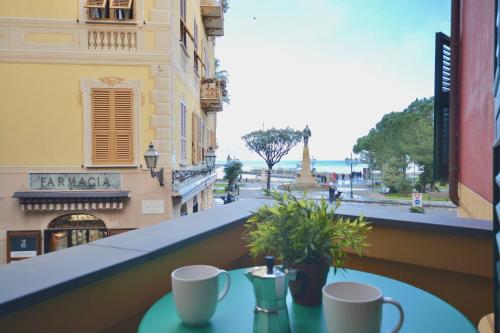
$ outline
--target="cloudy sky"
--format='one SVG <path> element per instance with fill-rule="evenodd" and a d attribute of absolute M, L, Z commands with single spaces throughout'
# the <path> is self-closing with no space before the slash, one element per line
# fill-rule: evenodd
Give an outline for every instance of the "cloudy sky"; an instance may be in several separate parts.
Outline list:
<path fill-rule="evenodd" d="M 260 158 L 247 150 L 241 136 L 255 129 L 289 126 L 301 130 L 308 124 L 313 132 L 310 141 L 311 155 L 318 159 L 344 159 L 350 152 L 357 138 L 367 133 L 386 113 L 403 110 L 413 99 L 433 96 L 434 58 L 434 44 L 435 32 L 442 31 L 449 35 L 450 17 L 450 0 L 230 0 L 230 8 L 225 17 L 225 36 L 216 40 L 216 55 L 230 75 L 229 90 L 231 101 L 218 116 L 218 156 L 222 158 L 229 154 L 244 160 Z M 293 149 L 286 159 L 301 159 L 301 146 Z"/>

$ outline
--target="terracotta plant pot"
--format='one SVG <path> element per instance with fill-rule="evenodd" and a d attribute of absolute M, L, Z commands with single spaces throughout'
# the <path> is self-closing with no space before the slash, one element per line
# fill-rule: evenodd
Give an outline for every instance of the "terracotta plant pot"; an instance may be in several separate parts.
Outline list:
<path fill-rule="evenodd" d="M 289 282 L 290 289 L 292 297 L 295 303 L 307 306 L 313 306 L 321 304 L 322 300 L 322 289 L 326 282 L 330 264 L 328 261 L 318 263 L 293 265 L 290 267 L 297 270 L 297 276 L 295 280 Z"/>

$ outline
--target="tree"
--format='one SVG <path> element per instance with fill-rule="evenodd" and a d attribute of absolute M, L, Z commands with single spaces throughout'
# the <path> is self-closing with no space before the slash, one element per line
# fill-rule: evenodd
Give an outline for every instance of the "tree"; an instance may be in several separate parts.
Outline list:
<path fill-rule="evenodd" d="M 235 184 L 236 180 L 239 178 L 242 173 L 242 168 L 243 164 L 240 161 L 236 160 L 230 160 L 224 167 L 224 179 L 228 180 L 228 187 L 230 187 Z"/>
<path fill-rule="evenodd" d="M 229 74 L 227 70 L 219 69 L 220 65 L 220 60 L 216 58 L 215 59 L 215 78 L 224 82 L 223 85 L 224 85 L 223 90 L 223 100 L 226 104 L 230 104 L 230 98 L 227 92 L 227 91 L 226 87 L 229 82 Z"/>
<path fill-rule="evenodd" d="M 387 170 L 389 174 L 385 178 L 391 185 L 392 190 L 400 191 L 406 188 L 406 171 L 408 163 L 412 162 L 419 165 L 422 171 L 419 177 L 418 186 L 424 189 L 431 180 L 433 157 L 433 98 L 415 99 L 403 112 L 393 112 L 385 115 L 368 134 L 358 139 L 353 148 L 354 152 L 359 154 L 370 164 L 370 168 L 382 169 L 382 177 Z M 395 186 L 394 179 L 399 179 L 400 186 Z"/>
<path fill-rule="evenodd" d="M 229 0 L 223 0 L 222 5 L 223 3 L 223 10 L 224 14 L 228 11 L 229 7 Z"/>
<path fill-rule="evenodd" d="M 268 167 L 267 178 L 267 189 L 270 190 L 271 186 L 271 171 L 274 165 L 280 162 L 281 158 L 287 154 L 290 150 L 302 140 L 302 131 L 298 131 L 288 127 L 284 129 L 276 129 L 274 128 L 266 130 L 258 130 L 247 134 L 242 137 L 250 151 L 253 151 L 263 158 Z"/>

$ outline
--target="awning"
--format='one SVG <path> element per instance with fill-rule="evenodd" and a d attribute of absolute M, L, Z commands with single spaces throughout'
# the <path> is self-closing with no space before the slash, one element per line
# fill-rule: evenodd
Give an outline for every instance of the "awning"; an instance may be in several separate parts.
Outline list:
<path fill-rule="evenodd" d="M 24 211 L 65 211 L 88 210 L 119 210 L 123 208 L 123 202 L 130 197 L 130 191 L 30 191 L 28 192 L 15 192 L 12 197 L 20 199 L 21 209 Z"/>
<path fill-rule="evenodd" d="M 196 194 L 209 187 L 213 183 L 215 182 L 217 175 L 215 172 L 206 176 L 191 182 L 187 182 L 179 184 L 173 185 L 172 197 L 177 198 L 184 202 L 195 196 Z"/>

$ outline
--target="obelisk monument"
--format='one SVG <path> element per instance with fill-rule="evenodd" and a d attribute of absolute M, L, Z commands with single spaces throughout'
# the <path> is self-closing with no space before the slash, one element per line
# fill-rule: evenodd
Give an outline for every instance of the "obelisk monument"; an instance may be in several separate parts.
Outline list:
<path fill-rule="evenodd" d="M 303 131 L 303 137 L 304 143 L 302 163 L 301 171 L 299 176 L 297 177 L 295 187 L 301 189 L 308 189 L 319 188 L 320 186 L 313 176 L 311 171 L 310 164 L 310 156 L 308 142 L 311 135 L 311 131 L 307 124 L 306 127 Z"/>

